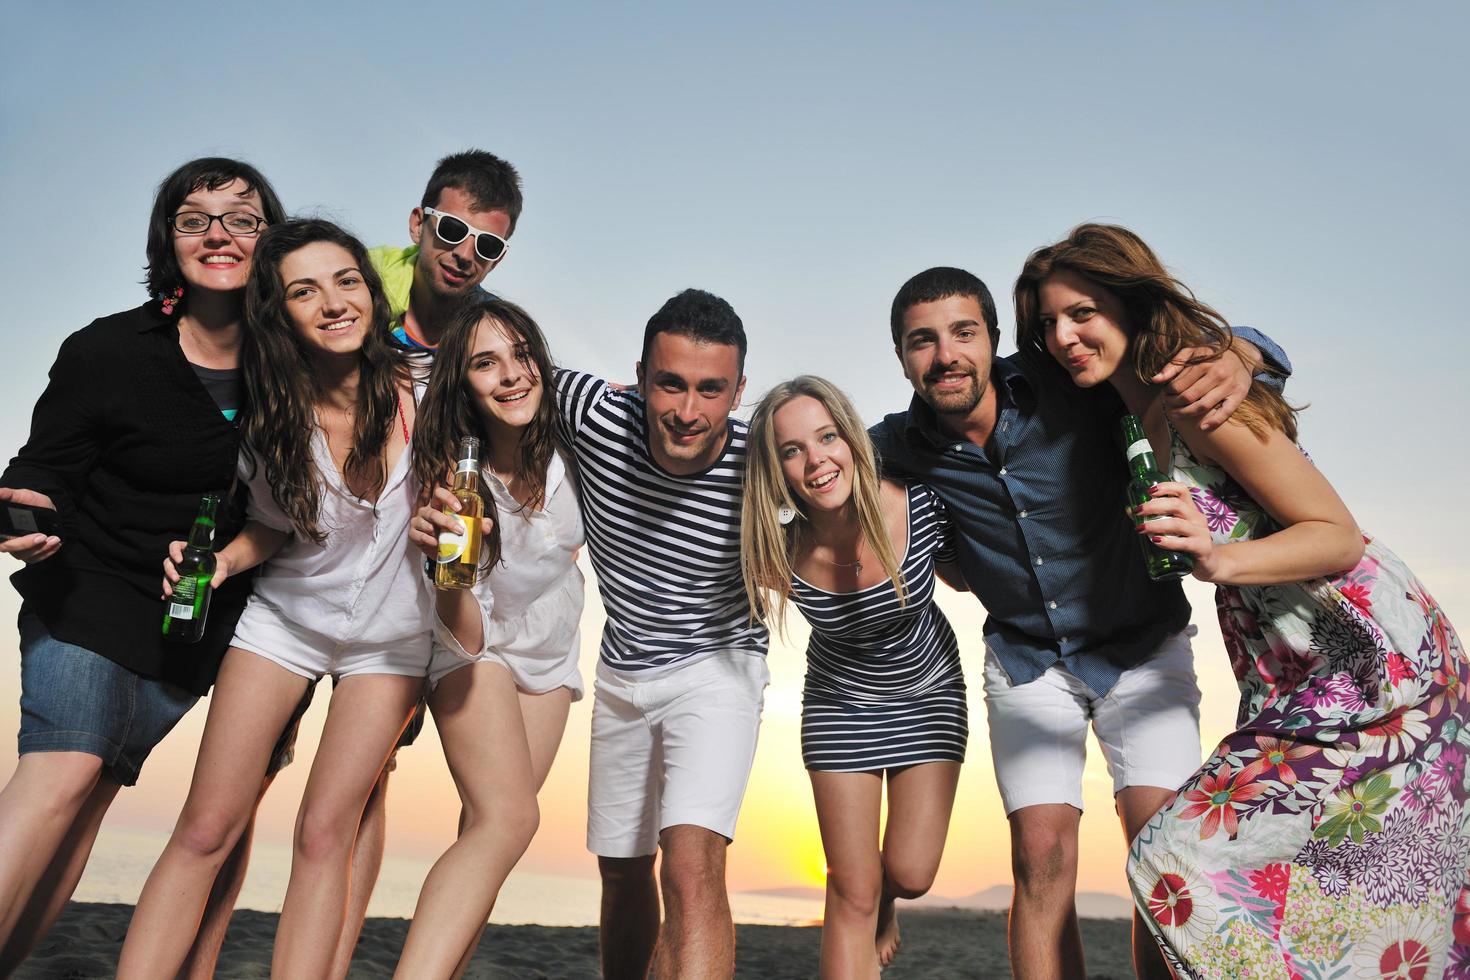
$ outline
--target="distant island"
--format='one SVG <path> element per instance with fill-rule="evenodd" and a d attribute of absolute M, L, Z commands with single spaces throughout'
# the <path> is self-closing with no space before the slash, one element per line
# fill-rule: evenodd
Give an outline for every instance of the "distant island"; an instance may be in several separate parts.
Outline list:
<path fill-rule="evenodd" d="M 1010 907 L 1013 890 L 1012 886 L 998 884 L 963 897 L 953 897 L 931 894 L 910 902 L 905 902 L 903 906 L 914 908 L 952 908 L 973 911 L 1005 911 Z M 1079 917 L 1099 919 L 1128 919 L 1133 915 L 1133 903 L 1125 897 L 1106 892 L 1086 891 L 1076 893 L 1076 905 Z M 815 887 L 798 886 L 748 890 L 743 894 L 750 894 L 811 900 L 819 902 L 824 899 L 824 890 Z"/>

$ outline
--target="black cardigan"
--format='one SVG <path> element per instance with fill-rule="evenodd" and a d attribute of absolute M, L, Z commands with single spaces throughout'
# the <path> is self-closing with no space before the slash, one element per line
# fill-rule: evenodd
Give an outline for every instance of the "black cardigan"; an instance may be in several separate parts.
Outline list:
<path fill-rule="evenodd" d="M 62 544 L 58 554 L 19 570 L 11 580 L 24 599 L 24 609 L 38 615 L 54 637 L 96 652 L 144 677 L 161 679 L 201 695 L 211 684 L 249 592 L 250 575 L 230 579 L 213 597 L 205 637 L 193 646 L 164 643 L 160 636 L 163 606 L 159 598 L 163 562 L 169 541 L 185 537 L 205 492 L 227 493 L 233 487 L 239 443 L 237 435 L 182 354 L 176 323 L 153 304 L 99 319 L 66 339 L 51 370 L 48 385 L 35 406 L 29 439 L 0 478 L 0 485 L 46 493 L 57 506 Z M 225 545 L 243 525 L 242 492 L 227 496 L 219 516 L 215 547 Z"/>

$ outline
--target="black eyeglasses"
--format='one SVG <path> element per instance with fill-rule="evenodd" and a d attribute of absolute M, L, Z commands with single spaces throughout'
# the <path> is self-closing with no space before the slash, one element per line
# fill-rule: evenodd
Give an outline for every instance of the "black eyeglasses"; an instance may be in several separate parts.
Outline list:
<path fill-rule="evenodd" d="M 214 221 L 218 220 L 223 230 L 232 235 L 239 236 L 254 236 L 268 223 L 264 218 L 249 212 L 233 211 L 217 215 L 199 211 L 182 211 L 173 215 L 171 219 L 172 226 L 177 233 L 184 235 L 201 235 L 206 233 Z"/>
<path fill-rule="evenodd" d="M 425 206 L 422 211 L 433 218 L 435 234 L 443 242 L 449 245 L 456 245 L 464 241 L 472 232 L 475 236 L 475 251 L 482 259 L 494 262 L 504 255 L 509 246 L 505 239 L 493 233 L 474 228 L 457 216 Z"/>

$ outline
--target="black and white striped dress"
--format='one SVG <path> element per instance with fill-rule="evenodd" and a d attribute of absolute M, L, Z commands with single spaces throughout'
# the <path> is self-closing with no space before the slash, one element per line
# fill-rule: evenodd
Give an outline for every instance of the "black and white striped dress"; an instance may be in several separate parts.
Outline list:
<path fill-rule="evenodd" d="M 794 577 L 792 599 L 812 627 L 803 700 L 802 747 L 804 764 L 808 770 L 846 772 L 886 770 L 935 761 L 963 762 L 968 732 L 966 696 L 956 636 L 934 599 L 934 563 L 954 560 L 952 532 L 944 507 L 929 488 L 916 482 L 907 486 L 908 542 L 899 566 L 909 594 L 901 607 L 895 585 L 888 579 L 852 593 L 831 593 Z"/>

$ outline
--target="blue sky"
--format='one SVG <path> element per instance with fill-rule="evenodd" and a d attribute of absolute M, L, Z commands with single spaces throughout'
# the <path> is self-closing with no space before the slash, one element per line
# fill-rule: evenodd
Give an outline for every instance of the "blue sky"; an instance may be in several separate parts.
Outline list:
<path fill-rule="evenodd" d="M 165 3 L 4 3 L 5 57 L 0 62 L 0 265 L 10 302 L 0 453 L 14 452 L 61 338 L 97 316 L 140 303 L 144 228 L 154 186 L 177 163 L 209 152 L 245 157 L 268 174 L 290 210 L 338 218 L 371 244 L 406 242 L 406 221 L 435 158 L 470 145 L 497 151 L 522 169 L 527 206 L 508 258 L 487 283 L 537 315 L 562 362 L 630 380 L 643 322 L 668 295 L 693 284 L 726 296 L 746 320 L 751 397 L 799 371 L 824 374 L 849 390 L 868 418 L 903 407 L 909 394 L 887 342 L 887 304 L 905 278 L 932 264 L 963 265 L 992 285 L 1010 350 L 1009 288 L 1027 253 L 1085 220 L 1114 220 L 1138 230 L 1186 282 L 1233 321 L 1265 329 L 1288 349 L 1297 368 L 1288 395 L 1308 404 L 1301 436 L 1361 521 L 1401 553 L 1460 621 L 1470 621 L 1469 534 L 1458 510 L 1470 473 L 1463 448 L 1470 346 L 1455 283 L 1465 279 L 1469 153 L 1463 49 L 1470 7 L 1446 3 L 875 5 L 504 4 L 252 3 L 221 12 Z M 14 643 L 0 635 L 0 731 L 16 720 Z"/>

